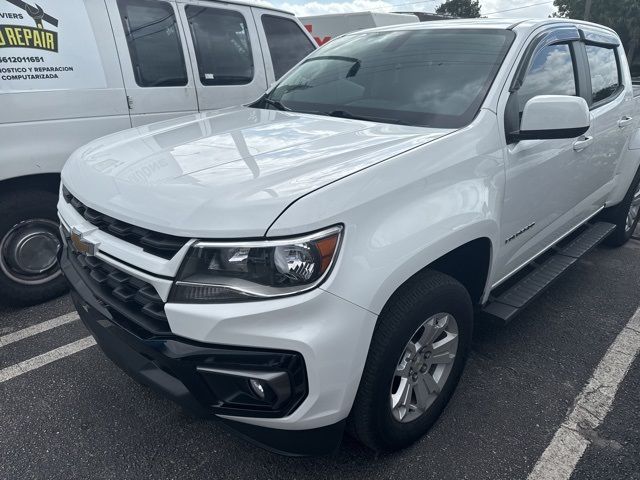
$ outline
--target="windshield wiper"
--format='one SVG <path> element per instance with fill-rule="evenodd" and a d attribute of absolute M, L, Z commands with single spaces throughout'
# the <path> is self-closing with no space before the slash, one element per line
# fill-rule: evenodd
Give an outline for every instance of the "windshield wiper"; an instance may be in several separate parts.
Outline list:
<path fill-rule="evenodd" d="M 334 110 L 330 112 L 325 112 L 324 114 L 329 116 L 349 119 L 360 120 L 383 123 L 388 123 L 404 125 L 409 125 L 409 124 L 401 120 L 394 118 L 374 116 L 365 116 L 352 114 L 351 112 L 344 110 Z"/>
<path fill-rule="evenodd" d="M 284 111 L 291 111 L 291 109 L 286 106 L 278 100 L 274 100 L 265 96 L 261 100 L 268 105 L 275 107 L 277 110 Z"/>

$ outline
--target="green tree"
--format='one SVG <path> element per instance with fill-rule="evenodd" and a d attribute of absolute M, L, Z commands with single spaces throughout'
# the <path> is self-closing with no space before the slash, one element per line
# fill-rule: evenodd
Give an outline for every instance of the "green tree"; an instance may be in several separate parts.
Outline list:
<path fill-rule="evenodd" d="M 464 18 L 479 18 L 480 16 L 481 6 L 478 0 L 447 0 L 435 9 L 437 14 L 454 16 Z"/>
<path fill-rule="evenodd" d="M 605 25 L 617 31 L 624 44 L 629 62 L 632 63 L 635 58 L 640 56 L 640 0 L 554 0 L 554 4 L 558 10 L 557 16 L 583 20 L 588 9 L 589 13 L 589 21 Z"/>

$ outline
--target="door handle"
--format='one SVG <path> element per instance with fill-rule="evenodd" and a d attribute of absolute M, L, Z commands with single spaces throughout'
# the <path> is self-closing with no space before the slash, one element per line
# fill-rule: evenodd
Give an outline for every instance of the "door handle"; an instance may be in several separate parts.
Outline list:
<path fill-rule="evenodd" d="M 618 126 L 621 128 L 623 128 L 630 124 L 633 120 L 633 118 L 629 116 L 623 116 L 618 122 Z"/>
<path fill-rule="evenodd" d="M 595 139 L 591 136 L 587 136 L 582 139 L 576 141 L 573 145 L 573 149 L 576 151 L 581 151 L 585 149 L 591 145 Z"/>

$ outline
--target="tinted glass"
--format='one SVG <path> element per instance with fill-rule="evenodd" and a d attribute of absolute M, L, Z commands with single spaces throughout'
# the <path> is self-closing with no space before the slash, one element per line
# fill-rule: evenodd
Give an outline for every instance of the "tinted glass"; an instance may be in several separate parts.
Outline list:
<path fill-rule="evenodd" d="M 200 79 L 203 85 L 231 85 L 246 84 L 252 81 L 254 73 L 254 66 L 247 25 L 242 14 L 236 11 L 192 6 L 187 6 L 186 11 L 194 43 Z"/>
<path fill-rule="evenodd" d="M 270 100 L 279 101 L 287 108 L 297 111 L 337 116 L 355 116 L 381 122 L 428 126 L 442 128 L 455 128 L 468 124 L 476 114 L 514 37 L 512 32 L 505 30 L 432 29 L 355 33 L 334 40 L 312 54 L 286 76 L 269 95 Z"/>
<path fill-rule="evenodd" d="M 527 101 L 532 98 L 539 95 L 564 95 L 577 96 L 576 80 L 573 63 L 573 58 L 570 47 L 565 44 L 545 47 L 537 53 L 518 92 L 520 107 L 520 112 L 522 112 Z"/>
<path fill-rule="evenodd" d="M 285 18 L 267 15 L 262 15 L 262 22 L 270 52 L 272 62 L 276 79 L 279 78 L 301 60 L 315 49 L 313 44 L 294 21 Z"/>
<path fill-rule="evenodd" d="M 604 100 L 616 93 L 621 84 L 619 74 L 618 64 L 614 48 L 613 49 L 587 45 L 586 48 L 591 78 L 593 99 L 594 103 Z"/>
<path fill-rule="evenodd" d="M 187 84 L 188 80 L 184 57 L 173 7 L 167 3 L 154 0 L 117 0 L 132 62 L 135 78 L 138 85 L 142 87 L 173 86 L 183 86 Z"/>

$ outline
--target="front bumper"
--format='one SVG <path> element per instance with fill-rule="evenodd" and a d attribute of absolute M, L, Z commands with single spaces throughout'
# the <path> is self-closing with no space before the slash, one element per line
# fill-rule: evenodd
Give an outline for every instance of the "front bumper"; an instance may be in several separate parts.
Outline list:
<path fill-rule="evenodd" d="M 61 255 L 61 267 L 72 287 L 74 303 L 83 321 L 107 356 L 131 376 L 179 404 L 197 416 L 217 419 L 251 441 L 275 452 L 294 455 L 315 455 L 329 453 L 339 445 L 347 415 L 360 378 L 361 366 L 355 378 L 349 378 L 346 384 L 344 375 L 334 375 L 333 383 L 342 382 L 343 389 L 340 396 L 331 390 L 323 392 L 318 378 L 332 373 L 318 363 L 318 353 L 324 354 L 327 338 L 316 329 L 316 346 L 301 345 L 305 358 L 295 351 L 286 351 L 276 342 L 262 341 L 263 345 L 235 346 L 213 344 L 208 338 L 204 341 L 189 340 L 175 334 L 144 338 L 127 328 L 91 290 L 68 257 L 69 253 L 65 247 Z M 298 356 L 305 376 L 305 394 L 288 406 L 289 410 L 282 415 L 249 417 L 246 412 L 220 409 L 211 390 L 211 382 L 204 379 L 197 367 L 236 368 L 239 364 L 245 369 L 264 366 L 265 361 L 272 366 L 278 362 L 282 365 L 295 366 Z M 166 308 L 173 331 L 177 320 L 174 306 L 173 315 L 170 308 Z M 185 324 L 194 328 L 193 316 L 185 315 Z M 199 315 L 199 319 L 212 332 L 206 318 Z M 344 403 L 349 402 L 347 407 L 335 409 L 335 403 Z M 264 325 L 256 325 L 253 334 L 264 330 Z M 333 356 L 354 353 L 333 351 Z M 311 356 L 312 367 L 304 368 Z M 272 335 L 288 335 L 272 331 Z M 219 337 L 224 340 L 225 336 L 221 330 Z M 310 379 L 306 378 L 306 372 L 311 372 Z M 349 322 L 349 318 L 342 318 L 342 322 Z"/>

